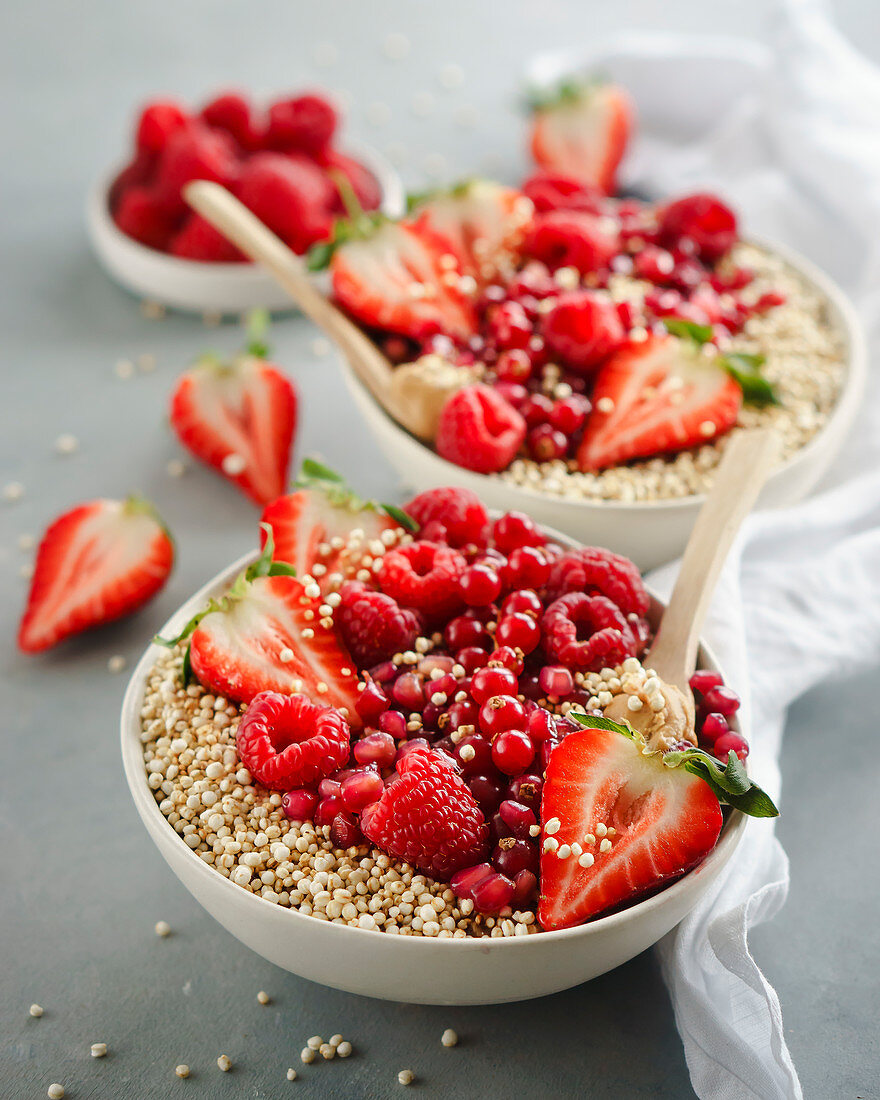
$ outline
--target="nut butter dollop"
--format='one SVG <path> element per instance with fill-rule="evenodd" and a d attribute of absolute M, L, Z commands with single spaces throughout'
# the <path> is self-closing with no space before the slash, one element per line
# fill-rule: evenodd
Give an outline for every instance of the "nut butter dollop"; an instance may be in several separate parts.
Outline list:
<path fill-rule="evenodd" d="M 650 747 L 662 752 L 668 751 L 679 741 L 688 741 L 696 746 L 697 740 L 694 725 L 694 710 L 692 701 L 676 685 L 665 682 L 655 677 L 616 696 L 604 709 L 604 716 L 619 723 L 626 722 L 641 734 Z"/>

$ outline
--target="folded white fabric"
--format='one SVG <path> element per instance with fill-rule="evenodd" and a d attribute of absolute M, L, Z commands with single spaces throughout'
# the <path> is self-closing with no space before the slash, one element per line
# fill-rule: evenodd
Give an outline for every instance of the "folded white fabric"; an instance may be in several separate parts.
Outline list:
<path fill-rule="evenodd" d="M 880 74 L 833 29 L 819 0 L 785 0 L 779 6 L 770 49 L 725 40 L 680 36 L 619 37 L 589 59 L 628 85 L 639 103 L 644 133 L 627 181 L 656 195 L 710 187 L 733 200 L 747 229 L 790 244 L 829 270 L 855 298 L 874 349 L 879 350 L 880 252 L 866 228 L 880 223 Z M 752 745 L 751 766 L 772 797 L 780 797 L 779 750 L 785 711 L 791 701 L 826 677 L 854 669 L 880 652 L 880 403 L 870 392 L 860 421 L 822 494 L 792 509 L 751 517 L 723 576 L 706 633 L 744 699 L 743 715 Z M 747 930 L 777 912 L 788 893 L 788 861 L 768 821 L 751 821 L 736 857 L 711 893 L 658 947 L 693 1083 L 698 1096 L 715 1100 L 801 1098 L 800 1084 L 784 1040 L 779 1000 L 748 951 Z M 678 565 L 659 570 L 650 581 L 668 593 Z"/>

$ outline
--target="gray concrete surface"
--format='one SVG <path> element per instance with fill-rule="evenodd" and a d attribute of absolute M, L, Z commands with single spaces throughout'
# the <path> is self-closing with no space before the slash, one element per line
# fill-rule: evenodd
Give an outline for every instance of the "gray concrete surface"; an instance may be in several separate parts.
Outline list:
<path fill-rule="evenodd" d="M 195 0 L 74 5 L 40 0 L 0 11 L 3 164 L 0 416 L 0 482 L 21 481 L 25 499 L 0 508 L 0 575 L 3 759 L 0 768 L 0 1098 L 44 1097 L 50 1082 L 62 1082 L 68 1098 L 382 1097 L 398 1095 L 397 1071 L 410 1067 L 418 1076 L 417 1096 L 686 1097 L 692 1093 L 664 987 L 651 953 L 588 985 L 542 1001 L 496 1008 L 446 1009 L 384 1004 L 329 991 L 279 971 L 250 953 L 207 918 L 167 869 L 138 821 L 125 786 L 117 749 L 117 714 L 126 677 L 106 670 L 111 654 L 133 658 L 166 615 L 201 582 L 253 543 L 254 508 L 206 470 L 192 468 L 178 481 L 165 472 L 179 450 L 164 422 L 164 406 L 175 374 L 203 348 L 233 349 L 239 335 L 230 325 L 211 332 L 186 316 L 153 323 L 97 268 L 84 239 L 82 210 L 85 187 L 118 153 L 134 103 L 160 89 L 190 97 L 236 81 L 264 91 L 321 81 L 351 94 L 350 133 L 405 155 L 407 182 L 421 184 L 432 151 L 446 157 L 440 172 L 517 171 L 521 133 L 511 109 L 519 66 L 531 50 L 629 25 L 763 34 L 770 6 L 756 0 L 738 5 L 544 2 L 428 4 Z M 875 732 L 856 716 L 873 708 L 875 684 L 846 684 L 847 712 L 839 714 L 842 685 L 820 689 L 792 710 L 784 754 L 785 794 L 779 830 L 792 859 L 792 896 L 781 916 L 753 936 L 758 958 L 781 995 L 790 1046 L 809 1098 L 877 1096 L 878 965 L 876 848 L 870 810 L 876 786 Z M 55 514 L 78 500 L 134 490 L 154 498 L 178 538 L 178 564 L 166 591 L 140 615 L 35 660 L 16 655 L 11 640 L 26 588 L 19 536 L 38 535 Z M 319 451 L 337 468 L 355 471 L 363 492 L 392 496 L 395 480 L 358 427 L 331 360 L 314 356 L 307 324 L 290 318 L 275 326 L 276 357 L 297 378 L 305 410 L 297 451 Z M 339 1031 L 352 1039 L 357 1055 L 346 1061 L 302 1067 L 297 1054 L 308 1036 Z M 869 52 L 880 53 L 872 4 L 839 4 L 843 23 Z M 122 382 L 112 371 L 115 361 L 154 353 L 157 370 Z M 407 35 L 411 54 L 396 64 L 385 59 L 381 44 L 390 30 Z M 450 61 L 462 66 L 464 86 L 446 91 L 437 74 Z M 53 441 L 64 431 L 78 436 L 80 451 L 65 459 L 54 454 Z M 317 67 L 312 49 L 324 41 L 338 46 L 337 64 Z M 410 102 L 415 91 L 432 93 L 431 116 L 415 116 Z M 370 127 L 372 101 L 393 107 L 389 125 Z M 463 1039 L 454 1051 L 440 1047 L 440 1033 L 452 1025 Z M 159 940 L 152 928 L 159 918 L 169 921 L 174 935 Z M 111 1048 L 104 1061 L 88 1056 L 95 1040 Z M 472 128 L 457 124 L 461 107 L 474 107 Z M 226 1076 L 214 1064 L 223 1052 L 236 1064 Z M 187 1082 L 173 1076 L 180 1061 L 193 1068 Z M 27 1015 L 33 1001 L 46 1009 L 39 1021 Z M 293 1085 L 284 1078 L 290 1064 L 301 1074 Z M 271 994 L 269 1007 L 255 1001 L 260 988 Z"/>

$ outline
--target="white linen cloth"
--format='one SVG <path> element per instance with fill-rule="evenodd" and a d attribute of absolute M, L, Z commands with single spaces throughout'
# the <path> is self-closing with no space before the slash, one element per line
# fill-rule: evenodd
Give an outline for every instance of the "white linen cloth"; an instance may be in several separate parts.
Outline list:
<path fill-rule="evenodd" d="M 674 35 L 628 35 L 609 41 L 588 59 L 634 92 L 643 128 L 626 173 L 626 183 L 658 195 L 713 188 L 736 205 L 746 230 L 789 244 L 824 267 L 854 297 L 874 352 L 880 350 L 880 247 L 880 75 L 831 25 L 820 0 L 779 0 L 770 48 L 730 40 Z M 795 698 L 825 678 L 857 669 L 880 654 L 880 397 L 869 388 L 859 420 L 822 493 L 794 508 L 752 516 L 723 575 L 706 633 L 744 699 L 745 728 L 750 732 L 752 771 L 785 812 L 778 760 L 785 709 Z M 776 913 L 786 899 L 789 863 L 769 821 L 750 821 L 738 852 L 708 897 L 657 946 L 694 1087 L 700 1097 L 715 1100 L 801 1100 L 801 1086 L 784 1040 L 779 999 L 748 951 L 747 930 Z M 658 570 L 650 579 L 662 591 L 669 592 L 678 565 Z"/>

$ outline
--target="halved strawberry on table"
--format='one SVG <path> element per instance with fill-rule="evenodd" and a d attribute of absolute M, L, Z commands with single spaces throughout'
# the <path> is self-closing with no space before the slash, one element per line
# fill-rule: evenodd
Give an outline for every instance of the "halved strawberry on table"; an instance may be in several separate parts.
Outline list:
<path fill-rule="evenodd" d="M 72 635 L 119 618 L 142 606 L 162 588 L 173 566 L 174 550 L 170 535 L 150 503 L 133 496 L 125 501 L 101 499 L 79 505 L 58 518 L 47 530 L 39 546 L 25 613 L 19 626 L 18 645 L 23 652 L 34 653 L 43 651 Z"/>
<path fill-rule="evenodd" d="M 293 575 L 291 565 L 272 560 L 273 543 L 270 534 L 260 558 L 238 577 L 229 590 L 192 618 L 176 638 L 155 640 L 170 646 L 189 640 L 187 664 L 203 686 L 234 701 L 249 703 L 260 692 L 272 691 L 287 695 L 302 694 L 319 703 L 345 710 L 349 724 L 359 724 L 355 707 L 358 678 L 354 663 L 332 626 L 322 622 L 320 595 L 310 595 L 305 584 Z"/>
<path fill-rule="evenodd" d="M 607 195 L 616 191 L 616 175 L 634 125 L 634 106 L 628 93 L 618 85 L 607 83 L 581 83 L 567 82 L 548 96 L 543 96 L 535 103 L 530 138 L 531 153 L 536 163 L 545 171 L 570 177 L 597 187 Z"/>
<path fill-rule="evenodd" d="M 693 341 L 670 335 L 651 335 L 646 341 L 627 344 L 608 358 L 597 374 L 592 398 L 593 406 L 575 460 L 582 471 L 592 471 L 642 457 L 661 455 L 702 444 L 733 428 L 743 401 L 743 391 L 720 360 L 707 357 Z"/>
<path fill-rule="evenodd" d="M 223 363 L 214 355 L 205 356 L 179 378 L 171 399 L 170 421 L 181 443 L 197 457 L 241 489 L 258 504 L 264 505 L 279 496 L 287 486 L 289 462 L 297 417 L 298 398 L 292 383 L 265 358 L 265 345 L 253 340 L 247 352 Z"/>

